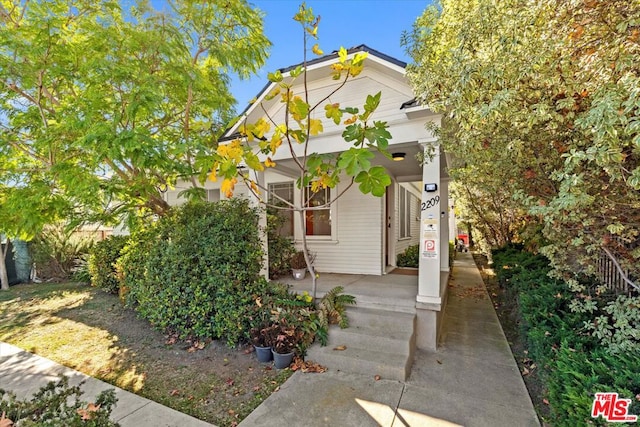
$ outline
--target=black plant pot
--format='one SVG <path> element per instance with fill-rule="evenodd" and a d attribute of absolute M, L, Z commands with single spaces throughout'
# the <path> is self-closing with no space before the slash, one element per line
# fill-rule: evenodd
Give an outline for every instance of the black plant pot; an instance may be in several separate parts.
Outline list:
<path fill-rule="evenodd" d="M 292 352 L 284 354 L 277 353 L 273 350 L 272 350 L 274 362 L 275 367 L 278 369 L 283 369 L 289 367 L 293 360 L 294 352 Z"/>
<path fill-rule="evenodd" d="M 267 363 L 271 361 L 273 359 L 272 354 L 271 347 L 267 346 L 265 347 L 254 345 L 255 350 L 258 361 L 262 363 Z"/>

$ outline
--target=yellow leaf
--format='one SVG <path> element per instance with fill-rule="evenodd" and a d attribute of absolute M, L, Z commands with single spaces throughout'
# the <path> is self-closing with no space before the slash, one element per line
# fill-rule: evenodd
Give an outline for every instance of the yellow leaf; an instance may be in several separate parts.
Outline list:
<path fill-rule="evenodd" d="M 212 170 L 208 177 L 209 180 L 213 182 L 217 182 L 217 175 L 216 170 L 217 172 L 218 165 L 216 162 L 213 166 Z"/>
<path fill-rule="evenodd" d="M 321 56 L 325 53 L 319 48 L 319 44 L 316 43 L 312 48 L 312 52 L 315 54 L 319 56 Z"/>
<path fill-rule="evenodd" d="M 347 346 L 345 345 L 342 345 L 338 346 L 334 348 L 333 349 L 333 350 L 338 351 L 343 351 L 347 349 Z"/>
<path fill-rule="evenodd" d="M 258 138 L 262 138 L 266 132 L 267 133 L 270 129 L 270 125 L 267 121 L 262 118 L 255 124 L 255 129 L 254 133 Z"/>
<path fill-rule="evenodd" d="M 347 50 L 343 47 L 341 47 L 338 52 L 339 58 L 340 63 L 343 64 L 346 62 L 347 58 Z"/>
<path fill-rule="evenodd" d="M 275 135 L 277 134 L 274 134 L 270 142 L 270 149 L 272 153 L 275 153 L 277 149 L 282 143 L 282 137 L 278 136 Z"/>
<path fill-rule="evenodd" d="M 364 65 L 365 64 L 361 63 L 357 65 L 351 65 L 349 72 L 352 77 L 355 77 L 361 73 L 364 67 Z"/>
<path fill-rule="evenodd" d="M 311 135 L 317 135 L 322 132 L 323 132 L 323 126 L 321 120 L 317 119 L 310 119 L 309 124 L 309 130 Z"/>
<path fill-rule="evenodd" d="M 345 125 L 349 125 L 355 123 L 357 119 L 357 117 L 358 116 L 354 115 L 353 116 L 346 120 L 344 122 Z"/>
<path fill-rule="evenodd" d="M 257 186 L 255 182 L 254 181 L 250 181 L 250 184 L 251 188 L 255 194 L 260 194 L 260 191 Z"/>
<path fill-rule="evenodd" d="M 276 164 L 269 156 L 265 161 L 265 166 L 268 167 L 275 167 L 276 165 Z"/>
<path fill-rule="evenodd" d="M 231 198 L 233 196 L 233 192 L 236 182 L 237 184 L 237 179 L 235 178 L 230 178 L 232 179 L 225 178 L 222 183 L 221 187 L 221 191 L 224 193 L 227 198 Z"/>

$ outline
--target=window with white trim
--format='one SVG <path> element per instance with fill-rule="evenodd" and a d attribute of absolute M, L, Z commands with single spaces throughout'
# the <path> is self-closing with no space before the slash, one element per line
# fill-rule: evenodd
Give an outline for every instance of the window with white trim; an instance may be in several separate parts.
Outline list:
<path fill-rule="evenodd" d="M 404 187 L 400 186 L 399 191 L 399 238 L 402 239 L 411 237 L 411 204 L 413 197 L 412 193 L 405 189 Z"/>
<path fill-rule="evenodd" d="M 329 207 L 319 209 L 306 211 L 305 220 L 305 228 L 307 236 L 331 236 L 331 209 Z M 316 192 L 312 192 L 310 186 L 305 189 L 305 205 L 312 207 L 322 206 L 330 201 L 330 188 L 321 189 Z"/>
<path fill-rule="evenodd" d="M 281 183 L 272 183 L 268 184 L 269 199 L 268 200 L 269 204 L 276 206 L 286 206 L 282 199 L 292 204 L 294 200 L 294 186 L 293 182 L 283 182 Z M 284 220 L 278 231 L 281 236 L 286 237 L 293 237 L 293 229 L 294 225 L 293 218 L 293 212 L 290 210 L 278 209 L 278 214 L 284 218 Z"/>

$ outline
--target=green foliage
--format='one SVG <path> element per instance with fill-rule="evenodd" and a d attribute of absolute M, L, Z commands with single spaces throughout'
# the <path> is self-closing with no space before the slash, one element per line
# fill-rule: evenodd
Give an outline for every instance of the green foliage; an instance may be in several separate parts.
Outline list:
<path fill-rule="evenodd" d="M 461 160 L 449 171 L 455 181 L 456 202 L 486 247 L 495 247 L 525 238 L 518 233 L 526 225 L 540 234 L 527 236 L 526 244 L 538 244 L 557 272 L 572 274 L 592 273 L 605 247 L 632 278 L 640 277 L 640 251 L 635 250 L 640 234 L 640 179 L 639 99 L 640 75 L 636 72 L 640 66 L 640 9 L 635 1 L 542 0 L 525 5 L 519 0 L 492 1 L 441 0 L 416 20 L 413 30 L 405 35 L 404 42 L 415 63 L 409 66 L 408 74 L 418 98 L 436 112 L 446 115 L 437 133 L 445 150 Z M 586 289 L 577 287 L 578 294 Z"/>
<path fill-rule="evenodd" d="M 613 354 L 626 353 L 640 353 L 640 297 L 631 297 L 624 295 L 620 295 L 617 299 L 606 304 L 602 309 L 602 313 L 591 322 L 586 325 L 587 329 L 592 330 L 593 335 L 600 340 L 601 345 Z"/>
<path fill-rule="evenodd" d="M 160 329 L 169 329 L 178 333 L 180 337 L 217 338 L 226 340 L 229 345 L 234 345 L 247 338 L 251 328 L 256 298 L 267 293 L 271 285 L 259 276 L 262 257 L 261 244 L 259 237 L 257 212 L 249 207 L 248 201 L 235 199 L 216 203 L 190 203 L 182 206 L 147 228 L 134 234 L 118 263 L 118 272 L 122 274 L 125 299 L 130 306 L 134 306 L 138 313 Z"/>
<path fill-rule="evenodd" d="M 346 315 L 346 306 L 355 304 L 355 297 L 343 293 L 345 289 L 339 285 L 328 292 L 316 306 L 313 297 L 306 292 L 302 294 L 294 294 L 283 286 L 276 286 L 256 302 L 258 308 L 252 320 L 254 325 L 249 332 L 253 344 L 273 347 L 277 352 L 284 353 L 294 350 L 298 355 L 303 356 L 308 348 L 316 339 L 323 345 L 327 344 L 329 329 L 329 324 L 338 324 L 342 328 L 348 327 L 348 319 Z"/>
<path fill-rule="evenodd" d="M 622 397 L 632 399 L 631 414 L 639 413 L 640 403 L 634 398 L 640 389 L 640 354 L 637 350 L 637 303 L 633 299 L 619 298 L 612 301 L 605 295 L 592 295 L 587 297 L 595 300 L 595 310 L 578 312 L 571 310 L 575 296 L 567 284 L 548 275 L 551 270 L 548 259 L 540 255 L 534 255 L 523 251 L 521 246 L 512 245 L 493 252 L 494 266 L 499 283 L 504 287 L 517 305 L 523 332 L 526 338 L 530 355 L 540 370 L 540 376 L 545 386 L 553 417 L 549 422 L 556 426 L 604 425 L 603 419 L 591 420 L 591 407 L 596 392 L 615 391 Z"/>
<path fill-rule="evenodd" d="M 3 47 L 0 53 L 0 125 L 3 129 L 0 145 L 0 186 L 12 187 L 0 212 L 10 212 L 18 232 L 33 233 L 50 220 L 72 215 L 95 219 L 122 214 L 148 213 L 163 214 L 168 208 L 160 190 L 175 185 L 178 177 L 198 176 L 204 181 L 211 165 L 207 154 L 233 115 L 234 100 L 229 90 L 229 76 L 235 74 L 245 77 L 257 71 L 265 62 L 270 43 L 263 34 L 262 13 L 243 0 L 228 2 L 172 2 L 170 13 L 161 13 L 149 2 L 130 2 L 66 0 L 4 1 L 0 18 L 0 37 Z"/>
<path fill-rule="evenodd" d="M 44 280 L 66 281 L 84 264 L 94 241 L 75 233 L 75 230 L 67 228 L 61 224 L 46 226 L 30 243 L 30 248 L 35 265 L 38 279 Z"/>
<path fill-rule="evenodd" d="M 259 107 L 249 109 L 243 123 L 239 123 L 228 132 L 239 137 L 228 143 L 219 145 L 213 154 L 213 168 L 210 178 L 215 181 L 222 177 L 221 190 L 227 197 L 232 195 L 237 181 L 241 179 L 259 200 L 261 191 L 268 191 L 254 176 L 268 168 L 280 169 L 271 158 L 286 150 L 286 157 L 293 159 L 292 166 L 297 186 L 303 194 L 309 186 L 311 199 L 317 192 L 336 188 L 342 179 L 347 181 L 339 191 L 331 192 L 331 199 L 323 202 L 323 208 L 328 208 L 352 186 L 356 183 L 362 193 L 382 197 L 392 181 L 383 167 L 370 164 L 376 150 L 389 158 L 388 141 L 391 137 L 387 123 L 371 119 L 380 103 L 381 93 L 369 95 L 358 101 L 363 107 L 344 106 L 330 102 L 333 95 L 362 72 L 367 52 L 357 52 L 352 55 L 343 47 L 338 52 L 338 58 L 327 71 L 337 83 L 331 87 L 331 93 L 314 96 L 307 84 L 308 44 L 311 39 L 316 39 L 320 17 L 316 17 L 311 9 L 302 4 L 294 18 L 302 26 L 303 38 L 303 58 L 302 65 L 285 73 L 279 71 L 268 74 L 270 85 Z M 325 124 L 344 124 L 342 138 L 346 144 L 345 149 L 338 153 L 320 154 L 314 151 L 312 140 L 323 132 Z M 303 196 L 285 204 L 290 211 L 304 214 L 319 207 L 310 205 Z M 307 262 L 307 267 L 312 276 L 313 296 L 316 292 L 316 272 L 311 262 Z M 284 113 L 285 117 L 270 117 L 269 112 L 278 101 L 282 106 L 276 110 Z M 306 237 L 306 230 L 302 229 L 302 249 L 309 261 Z M 309 50 L 319 56 L 323 54 L 317 43 Z M 286 171 L 285 175 L 292 175 L 292 171 Z"/>
<path fill-rule="evenodd" d="M 109 420 L 112 409 L 116 404 L 117 400 L 113 389 L 100 392 L 94 403 L 88 404 L 79 400 L 82 394 L 81 387 L 85 381 L 76 386 L 69 386 L 69 379 L 64 376 L 57 382 L 50 382 L 33 395 L 31 400 L 18 400 L 13 393 L 0 389 L 0 415 L 5 418 L 22 427 L 48 426 L 57 427 L 116 427 L 120 425 Z"/>
<path fill-rule="evenodd" d="M 396 261 L 398 267 L 410 267 L 419 268 L 419 245 L 411 245 L 402 253 L 397 256 L 397 263 Z"/>
<path fill-rule="evenodd" d="M 119 294 L 119 281 L 116 270 L 116 263 L 120 256 L 123 249 L 129 240 L 129 236 L 121 236 L 113 235 L 105 239 L 96 243 L 91 249 L 88 261 L 88 267 L 91 278 L 91 284 L 113 294 Z"/>
<path fill-rule="evenodd" d="M 282 215 L 278 209 L 272 208 L 267 208 L 267 228 L 268 248 L 269 270 L 269 275 L 271 279 L 275 279 L 284 275 L 289 274 L 291 269 L 289 264 L 289 260 L 296 250 L 291 238 L 280 234 L 280 229 L 286 220 L 286 217 Z"/>
<path fill-rule="evenodd" d="M 346 307 L 349 305 L 356 305 L 355 297 L 348 294 L 344 294 L 344 288 L 341 286 L 336 286 L 327 292 L 322 298 L 318 306 L 320 314 L 321 327 L 328 329 L 329 324 L 338 324 L 342 328 L 347 328 L 349 324 L 348 318 L 346 315 Z"/>

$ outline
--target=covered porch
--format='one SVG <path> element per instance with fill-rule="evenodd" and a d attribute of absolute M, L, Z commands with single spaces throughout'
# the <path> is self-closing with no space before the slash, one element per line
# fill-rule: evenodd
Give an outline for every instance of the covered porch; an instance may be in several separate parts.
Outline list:
<path fill-rule="evenodd" d="M 344 287 L 344 293 L 355 296 L 357 307 L 394 311 L 415 314 L 416 310 L 416 297 L 418 293 L 418 280 L 417 269 L 411 270 L 412 274 L 388 274 L 380 276 L 376 275 L 328 273 L 321 273 L 317 281 L 317 297 L 321 298 L 330 290 L 338 285 Z M 312 285 L 311 277 L 309 273 L 304 280 L 295 280 L 289 276 L 277 279 L 277 281 L 291 286 L 292 291 L 301 294 L 305 291 L 311 293 Z"/>

